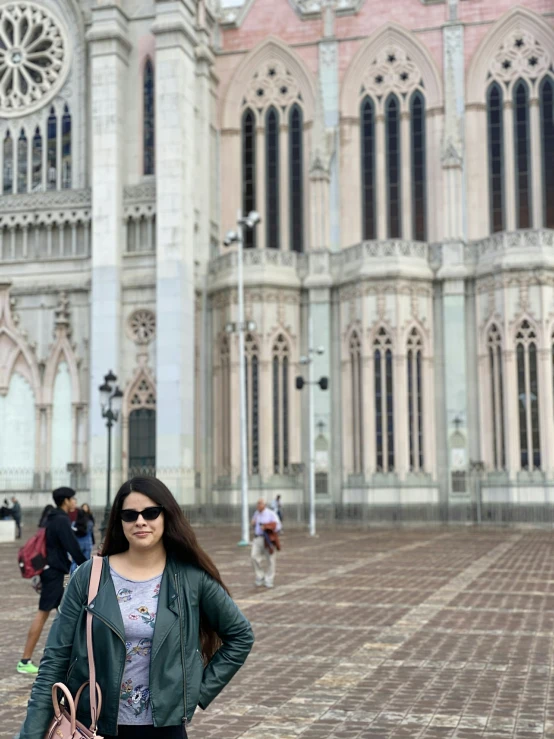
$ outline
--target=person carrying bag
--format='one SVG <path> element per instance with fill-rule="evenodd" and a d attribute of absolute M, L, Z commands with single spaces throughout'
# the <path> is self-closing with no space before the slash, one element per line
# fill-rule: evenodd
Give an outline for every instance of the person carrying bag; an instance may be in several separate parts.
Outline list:
<path fill-rule="evenodd" d="M 250 625 L 230 596 L 213 561 L 202 548 L 175 498 L 162 482 L 153 478 L 135 478 L 123 484 L 114 501 L 102 549 L 100 580 L 96 597 L 87 596 L 96 557 L 79 566 L 70 581 L 49 635 L 19 739 L 44 739 L 62 714 L 70 727 L 63 737 L 83 738 L 82 727 L 90 726 L 106 739 L 185 739 L 186 728 L 198 706 L 205 710 L 245 662 L 255 639 Z M 57 686 L 66 696 L 65 716 L 58 708 Z M 95 666 L 90 638 L 91 631 L 94 638 Z M 60 739 L 55 727 L 50 739 Z M 97 698 L 90 685 L 98 684 Z M 54 687 L 54 712 L 51 704 Z"/>

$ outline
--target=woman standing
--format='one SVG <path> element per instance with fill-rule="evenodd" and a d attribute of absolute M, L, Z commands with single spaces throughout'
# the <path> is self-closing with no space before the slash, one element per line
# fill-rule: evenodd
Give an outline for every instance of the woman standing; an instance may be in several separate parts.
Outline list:
<path fill-rule="evenodd" d="M 171 493 L 163 483 L 153 478 L 133 478 L 120 488 L 113 505 L 102 552 L 104 559 L 98 595 L 87 608 L 86 600 L 92 562 L 82 565 L 69 583 L 58 617 L 52 626 L 19 739 L 42 739 L 53 716 L 51 690 L 55 682 L 64 681 L 73 695 L 88 678 L 85 625 L 87 609 L 93 614 L 93 639 L 98 682 L 102 691 L 103 705 L 98 725 L 98 732 L 107 739 L 136 739 L 162 737 L 181 739 L 198 705 L 204 710 L 226 685 L 246 660 L 254 640 L 250 625 L 231 598 L 214 564 L 198 543 L 194 532 Z M 87 686 L 79 705 L 78 718 L 88 725 L 90 717 Z"/>

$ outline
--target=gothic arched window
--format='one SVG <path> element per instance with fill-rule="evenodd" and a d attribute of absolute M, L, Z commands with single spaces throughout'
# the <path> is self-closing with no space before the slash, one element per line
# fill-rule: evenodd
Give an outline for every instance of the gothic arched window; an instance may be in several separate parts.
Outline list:
<path fill-rule="evenodd" d="M 14 150 L 13 141 L 9 129 L 6 133 L 3 144 L 3 193 L 8 194 L 12 192 L 13 186 L 13 176 L 14 178 L 13 166 Z"/>
<path fill-rule="evenodd" d="M 220 415 L 217 424 L 220 434 L 220 455 L 221 471 L 225 473 L 229 474 L 231 470 L 231 369 L 229 340 L 226 335 L 222 339 L 220 347 L 220 404 L 221 402 Z"/>
<path fill-rule="evenodd" d="M 363 471 L 363 393 L 362 348 L 360 339 L 357 333 L 353 332 L 351 336 L 349 345 L 350 361 L 351 383 L 352 420 L 353 474 L 361 474 Z"/>
<path fill-rule="evenodd" d="M 61 164 L 62 184 L 62 189 L 70 189 L 72 185 L 72 125 L 71 116 L 67 104 L 64 109 L 64 113 L 62 119 L 62 150 L 61 154 L 62 158 Z"/>
<path fill-rule="evenodd" d="M 276 108 L 272 107 L 267 111 L 265 129 L 266 159 L 266 247 L 277 249 L 280 245 L 279 238 L 280 209 L 279 174 L 279 115 Z"/>
<path fill-rule="evenodd" d="M 128 441 L 129 450 L 128 473 L 130 477 L 141 475 L 155 476 L 156 472 L 156 400 L 154 388 L 144 376 L 136 387 L 129 402 Z"/>
<path fill-rule="evenodd" d="M 303 184 L 303 116 L 301 108 L 295 104 L 290 111 L 289 120 L 290 162 L 290 243 L 291 251 L 302 252 L 304 241 L 303 233 L 304 229 Z"/>
<path fill-rule="evenodd" d="M 425 241 L 427 232 L 426 223 L 426 168 L 425 164 L 426 150 L 425 121 L 425 101 L 423 95 L 418 91 L 412 95 L 411 104 L 411 137 L 412 165 L 412 184 L 413 234 L 415 240 Z"/>
<path fill-rule="evenodd" d="M 256 209 L 256 119 L 253 111 L 247 109 L 243 115 L 242 124 L 242 213 L 247 214 L 251 211 Z M 251 248 L 255 247 L 255 229 L 245 229 L 244 234 L 244 247 Z"/>
<path fill-rule="evenodd" d="M 23 193 L 27 192 L 28 186 L 28 141 L 24 131 L 22 128 L 20 134 L 18 141 L 17 154 L 17 193 Z"/>
<path fill-rule="evenodd" d="M 392 341 L 386 329 L 382 327 L 378 332 L 374 342 L 374 382 L 375 396 L 374 400 L 375 414 L 376 444 L 376 466 L 379 471 L 388 472 L 394 470 L 394 417 L 393 394 L 393 366 Z"/>
<path fill-rule="evenodd" d="M 245 352 L 246 374 L 245 381 L 246 385 L 247 413 L 248 457 L 250 474 L 257 474 L 259 471 L 260 457 L 259 440 L 259 350 L 257 342 L 252 334 L 247 334 L 245 338 Z"/>
<path fill-rule="evenodd" d="M 487 336 L 487 345 L 490 383 L 489 387 L 490 409 L 493 434 L 492 438 L 493 448 L 493 468 L 497 470 L 505 469 L 505 444 L 504 421 L 503 376 L 502 351 L 502 342 L 500 332 L 496 325 L 492 323 Z"/>
<path fill-rule="evenodd" d="M 543 81 L 540 89 L 542 152 L 543 205 L 543 225 L 548 228 L 554 228 L 554 82 L 550 77 L 546 77 Z"/>
<path fill-rule="evenodd" d="M 42 163 L 43 151 L 42 138 L 39 127 L 37 125 L 32 141 L 32 189 L 33 191 L 41 188 L 42 184 Z"/>
<path fill-rule="evenodd" d="M 424 467 L 423 444 L 423 392 L 422 359 L 423 342 L 418 330 L 414 327 L 410 332 L 407 343 L 407 371 L 408 405 L 410 468 L 413 471 L 421 471 Z"/>
<path fill-rule="evenodd" d="M 144 68 L 143 89 L 143 171 L 144 175 L 152 175 L 155 171 L 155 108 L 154 85 L 154 70 L 151 58 L 147 58 Z"/>
<path fill-rule="evenodd" d="M 47 122 L 47 189 L 56 189 L 57 185 L 57 117 L 54 109 L 52 106 Z"/>
<path fill-rule="evenodd" d="M 286 474 L 289 469 L 289 366 L 290 357 L 288 344 L 284 335 L 279 334 L 273 347 L 272 356 L 273 414 L 273 469 L 275 474 Z"/>
<path fill-rule="evenodd" d="M 540 444 L 538 381 L 537 344 L 536 332 L 528 321 L 524 319 L 516 335 L 519 424 L 520 454 L 520 468 L 530 470 L 541 467 Z"/>
<path fill-rule="evenodd" d="M 501 88 L 496 82 L 489 87 L 487 102 L 488 128 L 489 172 L 489 197 L 490 229 L 492 233 L 504 230 L 504 196 L 503 153 L 504 145 L 503 122 L 503 97 Z"/>
<path fill-rule="evenodd" d="M 361 121 L 361 145 L 362 167 L 362 239 L 371 240 L 376 238 L 377 230 L 376 207 L 375 174 L 375 111 L 373 101 L 367 96 L 362 102 L 360 115 Z"/>
<path fill-rule="evenodd" d="M 523 81 L 519 81 L 514 89 L 514 136 L 515 158 L 516 196 L 516 228 L 522 229 L 531 227 L 531 188 L 530 155 L 529 146 L 530 142 L 529 129 L 529 100 L 527 84 Z"/>
<path fill-rule="evenodd" d="M 390 95 L 385 105 L 386 135 L 386 162 L 387 172 L 388 238 L 400 238 L 402 234 L 401 203 L 401 157 L 400 134 L 400 107 L 399 102 L 395 95 Z"/>

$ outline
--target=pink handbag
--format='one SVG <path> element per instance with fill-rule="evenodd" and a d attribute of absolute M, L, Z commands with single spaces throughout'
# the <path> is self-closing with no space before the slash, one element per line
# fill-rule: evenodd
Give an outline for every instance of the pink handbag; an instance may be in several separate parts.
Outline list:
<path fill-rule="evenodd" d="M 45 739 L 79 739 L 83 737 L 87 739 L 103 739 L 96 733 L 98 720 L 102 704 L 102 696 L 100 688 L 96 680 L 96 675 L 92 641 L 92 613 L 87 612 L 86 621 L 87 651 L 89 666 L 89 681 L 85 682 L 79 689 L 74 700 L 67 686 L 61 682 L 53 684 L 52 691 L 52 699 L 54 711 L 54 717 L 45 736 Z M 83 690 L 88 684 L 96 686 L 96 690 L 90 690 L 91 725 L 89 729 L 76 719 L 76 713 L 81 695 Z M 102 568 L 102 558 L 94 555 L 90 579 L 87 604 L 90 604 L 97 595 Z M 65 697 L 66 705 L 60 707 L 58 699 L 58 690 L 61 690 Z"/>

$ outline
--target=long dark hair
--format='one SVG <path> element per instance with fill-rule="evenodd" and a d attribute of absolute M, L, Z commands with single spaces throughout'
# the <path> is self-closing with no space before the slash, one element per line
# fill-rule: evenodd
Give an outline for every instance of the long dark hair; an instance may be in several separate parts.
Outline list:
<path fill-rule="evenodd" d="M 229 592 L 222 580 L 218 570 L 212 560 L 199 544 L 196 535 L 171 492 L 159 479 L 147 477 L 134 477 L 122 485 L 116 496 L 112 507 L 101 554 L 107 556 L 118 554 L 128 550 L 129 544 L 124 534 L 120 514 L 124 500 L 132 491 L 143 494 L 164 508 L 164 531 L 162 539 L 167 554 L 178 561 L 192 564 L 203 570 L 218 583 L 227 593 Z M 203 659 L 207 663 L 219 648 L 221 641 L 202 612 L 200 618 L 200 637 Z"/>

